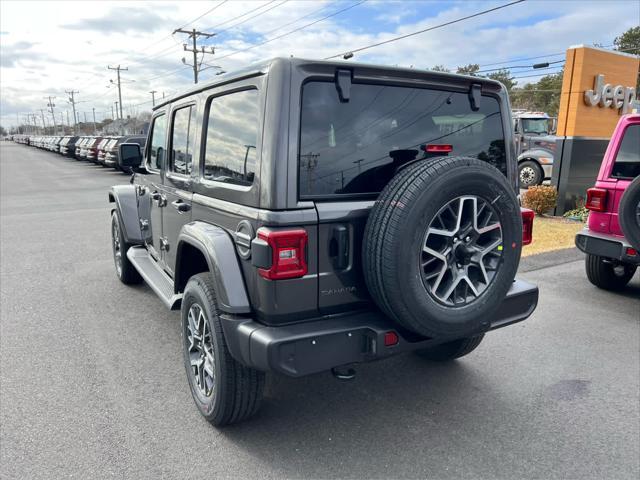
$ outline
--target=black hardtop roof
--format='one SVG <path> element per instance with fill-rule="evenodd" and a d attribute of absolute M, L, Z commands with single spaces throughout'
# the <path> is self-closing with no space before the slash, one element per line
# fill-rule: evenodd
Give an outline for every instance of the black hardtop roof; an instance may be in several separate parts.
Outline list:
<path fill-rule="evenodd" d="M 380 65 L 338 60 L 318 60 L 289 57 L 276 57 L 266 61 L 253 64 L 241 69 L 219 75 L 214 79 L 208 82 L 195 85 L 184 91 L 167 98 L 155 106 L 153 110 L 163 107 L 178 99 L 222 85 L 243 79 L 266 74 L 275 63 L 287 63 L 294 67 L 328 67 L 348 69 L 361 69 L 366 71 L 367 73 L 394 78 L 421 78 L 427 75 L 445 82 L 449 79 L 454 80 L 458 83 L 462 80 L 489 86 L 495 90 L 505 90 L 504 86 L 498 81 L 486 78 L 460 74 L 404 67 Z"/>

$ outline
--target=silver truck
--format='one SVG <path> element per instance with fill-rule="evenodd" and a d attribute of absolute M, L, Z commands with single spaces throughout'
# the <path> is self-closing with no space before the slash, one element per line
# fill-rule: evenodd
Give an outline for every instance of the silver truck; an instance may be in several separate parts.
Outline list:
<path fill-rule="evenodd" d="M 516 110 L 512 111 L 514 122 L 514 135 L 517 155 L 520 187 L 525 188 L 542 184 L 544 180 L 549 180 L 552 175 L 553 164 L 556 147 L 556 140 L 555 131 L 556 119 L 543 112 L 534 112 L 522 110 Z"/>

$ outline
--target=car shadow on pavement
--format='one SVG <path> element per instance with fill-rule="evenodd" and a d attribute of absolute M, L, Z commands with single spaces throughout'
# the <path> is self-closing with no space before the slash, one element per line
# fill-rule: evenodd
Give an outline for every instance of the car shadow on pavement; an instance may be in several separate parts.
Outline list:
<path fill-rule="evenodd" d="M 446 363 L 431 363 L 409 353 L 381 362 L 358 366 L 356 379 L 349 382 L 337 381 L 329 372 L 298 379 L 268 375 L 263 407 L 257 416 L 246 422 L 222 429 L 222 434 L 239 447 L 288 473 L 295 471 L 296 464 L 314 459 L 319 465 L 318 475 L 326 474 L 326 462 L 349 460 L 349 465 L 341 472 L 344 477 L 358 474 L 354 467 L 359 462 L 392 457 L 396 451 L 398 456 L 428 455 L 423 449 L 425 442 L 438 450 L 462 432 L 452 433 L 464 422 L 466 430 L 482 431 L 483 427 L 473 428 L 476 422 L 486 423 L 487 401 L 492 401 L 489 410 L 513 410 L 519 407 L 506 405 L 479 369 L 473 368 L 473 358 Z M 403 447 L 398 443 L 414 437 L 420 439 L 421 447 L 412 446 L 403 453 L 397 451 Z M 307 464 L 304 471 L 313 475 Z"/>

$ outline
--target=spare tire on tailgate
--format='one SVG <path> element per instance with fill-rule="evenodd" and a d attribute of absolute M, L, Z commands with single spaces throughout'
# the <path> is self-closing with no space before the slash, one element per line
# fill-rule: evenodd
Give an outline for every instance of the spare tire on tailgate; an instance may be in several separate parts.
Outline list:
<path fill-rule="evenodd" d="M 385 187 L 373 208 L 365 228 L 363 248 L 363 264 L 366 284 L 373 299 L 382 311 L 404 328 L 428 337 L 447 336 L 466 336 L 487 329 L 494 314 L 508 292 L 518 268 L 522 244 L 522 223 L 519 205 L 514 190 L 500 171 L 486 162 L 468 157 L 444 157 L 415 163 L 404 168 Z"/>
<path fill-rule="evenodd" d="M 636 250 L 640 250 L 640 176 L 638 176 L 626 188 L 620 201 L 618 216 L 620 226 L 625 237 L 628 241 Z"/>

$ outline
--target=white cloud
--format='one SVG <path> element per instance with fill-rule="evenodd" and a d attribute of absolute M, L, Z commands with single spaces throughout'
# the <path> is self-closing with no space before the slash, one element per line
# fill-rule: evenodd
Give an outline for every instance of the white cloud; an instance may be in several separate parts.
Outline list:
<path fill-rule="evenodd" d="M 55 95 L 57 111 L 69 109 L 64 90 L 78 89 L 79 111 L 89 111 L 95 106 L 99 118 L 109 115 L 118 92 L 109 81 L 116 75 L 106 67 L 119 64 L 130 68 L 122 74 L 124 107 L 150 101 L 150 90 L 171 93 L 191 86 L 191 70 L 181 64 L 181 57 L 191 56 L 182 50 L 183 35 L 170 35 L 173 29 L 195 18 L 220 2 L 187 1 L 183 2 L 5 2 L 0 2 L 0 111 L 4 125 L 15 124 L 15 112 L 36 112 L 45 107 L 44 95 Z M 500 11 L 358 53 L 353 60 L 421 68 L 442 64 L 452 67 L 469 63 L 481 64 L 564 51 L 569 45 L 595 42 L 610 44 L 615 36 L 638 23 L 640 4 L 636 1 L 606 2 L 606 11 L 618 14 L 603 14 L 604 2 L 532 2 L 512 6 Z M 455 2 L 448 9 L 428 18 L 418 18 L 416 2 L 391 3 L 379 2 L 365 3 L 350 10 L 350 16 L 339 15 L 293 34 L 251 50 L 225 57 L 235 51 L 249 47 L 267 31 L 269 39 L 348 6 L 350 2 L 327 2 L 293 1 L 269 4 L 264 0 L 263 14 L 247 21 L 236 28 L 228 28 L 256 14 L 249 14 L 232 22 L 227 20 L 259 7 L 260 3 L 249 1 L 230 1 L 188 27 L 222 32 L 215 39 L 216 55 L 206 57 L 207 64 L 221 65 L 226 71 L 277 55 L 321 58 L 418 30 L 497 5 L 483 1 Z M 384 31 L 373 31 L 367 18 L 385 17 Z M 322 11 L 282 29 L 278 27 L 318 10 Z M 202 74 L 204 80 L 213 78 L 216 69 L 210 69 Z M 346 24 L 344 18 L 359 18 L 355 24 Z"/>

